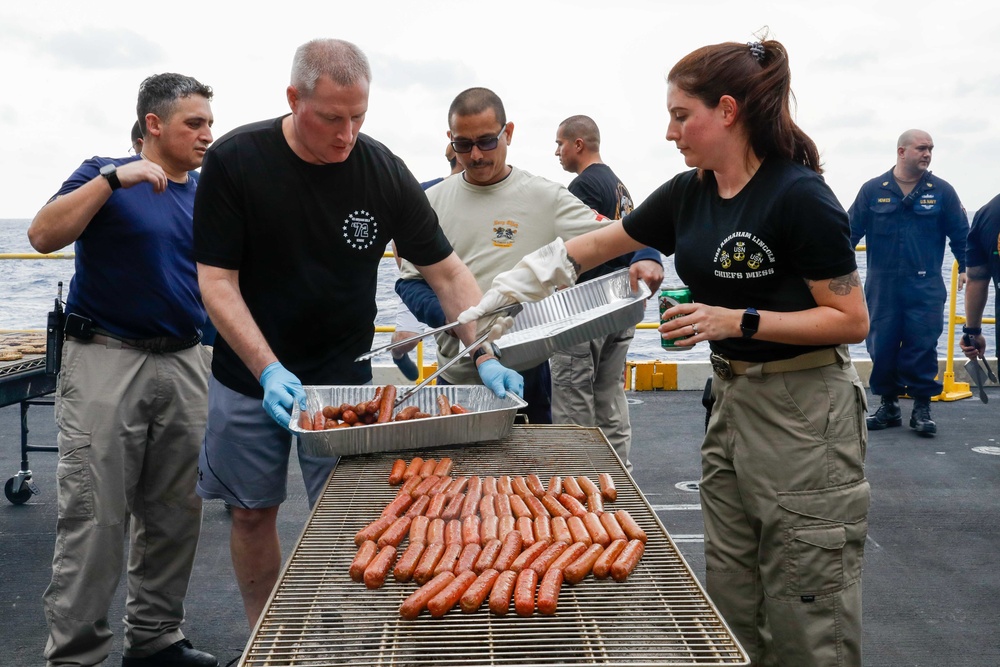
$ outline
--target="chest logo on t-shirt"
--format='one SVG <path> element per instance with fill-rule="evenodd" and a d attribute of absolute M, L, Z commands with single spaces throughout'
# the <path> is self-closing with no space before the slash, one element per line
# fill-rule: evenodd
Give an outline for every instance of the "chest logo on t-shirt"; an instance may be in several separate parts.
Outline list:
<path fill-rule="evenodd" d="M 494 220 L 492 227 L 492 241 L 494 246 L 499 247 L 508 248 L 513 245 L 518 229 L 518 223 L 512 220 Z"/>
<path fill-rule="evenodd" d="M 735 232 L 721 242 L 715 252 L 714 261 L 714 276 L 729 279 L 747 279 L 760 278 L 773 274 L 775 270 L 773 265 L 775 261 L 773 253 L 764 241 L 749 232 Z"/>
<path fill-rule="evenodd" d="M 348 245 L 357 250 L 364 250 L 368 248 L 375 242 L 377 235 L 377 222 L 372 214 L 362 209 L 353 211 L 345 220 L 342 229 L 344 238 Z"/>

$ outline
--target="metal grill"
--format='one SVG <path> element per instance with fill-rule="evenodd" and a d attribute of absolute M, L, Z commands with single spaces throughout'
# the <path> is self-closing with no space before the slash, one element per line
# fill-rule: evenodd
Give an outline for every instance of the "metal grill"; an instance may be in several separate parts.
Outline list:
<path fill-rule="evenodd" d="M 405 452 L 405 458 L 450 456 L 454 460 L 453 475 L 525 475 L 536 472 L 544 481 L 551 475 L 588 475 L 595 480 L 599 471 L 613 474 L 619 498 L 604 509 L 627 509 L 649 536 L 642 560 L 627 581 L 598 580 L 591 576 L 576 585 L 563 584 L 556 616 L 493 616 L 485 605 L 475 613 L 464 613 L 457 607 L 438 620 L 424 613 L 413 622 L 399 618 L 398 606 L 417 587 L 415 583 L 399 584 L 390 575 L 382 588 L 372 591 L 349 579 L 348 570 L 357 550 L 352 537 L 379 514 L 398 491 L 387 483 L 390 467 L 399 454 L 376 454 L 342 459 L 308 522 L 249 641 L 239 665 L 258 667 L 341 665 L 607 665 L 746 665 L 750 662 L 652 510 L 599 430 L 565 426 L 515 426 L 506 439 L 452 448 Z"/>

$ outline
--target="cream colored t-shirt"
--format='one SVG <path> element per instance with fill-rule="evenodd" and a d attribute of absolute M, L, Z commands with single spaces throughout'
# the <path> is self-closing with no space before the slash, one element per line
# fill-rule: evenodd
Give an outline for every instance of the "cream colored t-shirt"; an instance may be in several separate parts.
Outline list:
<path fill-rule="evenodd" d="M 425 192 L 438 216 L 442 229 L 458 255 L 470 269 L 483 292 L 488 289 L 496 275 L 513 267 L 521 258 L 560 237 L 565 240 L 604 226 L 611 222 L 583 203 L 564 186 L 512 166 L 512 172 L 504 180 L 489 186 L 469 185 L 461 174 L 450 177 Z M 464 358 L 443 373 L 443 377 L 452 384 L 482 384 L 472 359 Z M 461 350 L 461 341 L 442 333 L 437 338 L 439 364 L 444 364 Z M 421 278 L 420 273 L 404 258 L 400 271 L 404 279 Z"/>

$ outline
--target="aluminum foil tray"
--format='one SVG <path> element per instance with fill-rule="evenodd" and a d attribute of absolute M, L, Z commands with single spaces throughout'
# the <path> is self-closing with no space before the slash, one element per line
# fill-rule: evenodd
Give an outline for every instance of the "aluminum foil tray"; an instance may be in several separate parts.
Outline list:
<path fill-rule="evenodd" d="M 437 396 L 444 394 L 451 403 L 458 403 L 468 409 L 469 413 L 321 431 L 305 431 L 298 427 L 299 407 L 294 408 L 291 421 L 292 431 L 300 437 L 304 451 L 315 456 L 346 456 L 439 447 L 448 445 L 502 439 L 510 433 L 517 410 L 527 405 L 525 401 L 510 393 L 504 398 L 498 398 L 488 387 L 476 385 L 435 385 L 423 388 L 401 404 L 397 410 L 416 404 L 422 412 L 437 415 Z M 308 407 L 311 413 L 325 405 L 355 404 L 373 398 L 375 386 L 305 386 Z M 400 395 L 411 386 L 401 385 L 396 387 Z"/>
<path fill-rule="evenodd" d="M 649 288 L 640 280 L 638 292 L 631 292 L 627 267 L 617 271 L 558 292 L 538 302 L 525 303 L 523 311 L 516 316 L 514 326 L 496 342 L 501 354 L 501 362 L 510 369 L 521 370 L 531 368 L 549 359 L 554 352 L 634 326 L 643 319 L 646 299 L 651 295 Z"/>

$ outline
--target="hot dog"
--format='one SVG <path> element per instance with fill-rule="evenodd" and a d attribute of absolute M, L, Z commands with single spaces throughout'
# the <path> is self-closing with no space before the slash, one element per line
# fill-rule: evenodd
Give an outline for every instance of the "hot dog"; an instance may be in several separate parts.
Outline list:
<path fill-rule="evenodd" d="M 559 596 L 564 576 L 563 570 L 556 568 L 551 568 L 546 571 L 539 585 L 537 596 L 537 607 L 540 613 L 544 615 L 552 615 L 556 613 Z"/>
<path fill-rule="evenodd" d="M 574 516 L 580 517 L 584 516 L 588 511 L 581 501 L 577 499 L 573 496 L 567 493 L 563 493 L 558 496 L 559 502 Z"/>
<path fill-rule="evenodd" d="M 458 575 L 440 591 L 428 601 L 427 607 L 432 617 L 439 618 L 445 614 L 458 603 L 461 597 L 468 588 L 476 579 L 477 575 L 469 570 Z"/>
<path fill-rule="evenodd" d="M 455 543 L 461 545 L 462 543 L 462 524 L 461 520 L 455 519 L 445 522 L 444 541 L 446 545 Z"/>
<path fill-rule="evenodd" d="M 612 541 L 608 533 L 597 514 L 589 512 L 583 518 L 584 525 L 594 543 L 600 544 L 603 547 L 607 546 Z"/>
<path fill-rule="evenodd" d="M 463 545 L 472 544 L 480 545 L 480 518 L 476 515 L 470 515 L 461 520 L 461 542 Z"/>
<path fill-rule="evenodd" d="M 495 496 L 496 515 L 501 517 L 505 516 L 513 516 L 513 512 L 510 503 L 509 496 L 505 494 L 499 493 Z"/>
<path fill-rule="evenodd" d="M 448 488 L 447 491 L 447 495 L 453 496 L 464 493 L 469 481 L 467 477 L 461 476 L 456 478 Z"/>
<path fill-rule="evenodd" d="M 570 564 L 582 555 L 589 547 L 582 543 L 572 543 L 566 548 L 554 562 L 550 565 L 550 569 L 556 568 L 564 570 Z"/>
<path fill-rule="evenodd" d="M 444 394 L 440 394 L 436 399 L 440 416 L 451 416 L 451 406 L 449 400 Z"/>
<path fill-rule="evenodd" d="M 383 509 L 381 516 L 393 515 L 394 516 L 399 516 L 404 514 L 414 501 L 413 497 L 408 494 L 399 494 Z"/>
<path fill-rule="evenodd" d="M 500 552 L 497 557 L 492 566 L 495 570 L 502 571 L 510 569 L 512 564 L 522 551 L 522 536 L 517 530 L 509 532 L 506 537 L 502 538 L 502 546 Z"/>
<path fill-rule="evenodd" d="M 394 579 L 398 582 L 403 583 L 410 581 L 413 577 L 417 565 L 426 547 L 422 541 L 411 541 L 406 549 L 395 565 L 393 572 Z"/>
<path fill-rule="evenodd" d="M 604 579 L 609 576 L 611 566 L 624 549 L 627 544 L 627 540 L 623 539 L 615 539 L 604 551 L 593 565 L 592 571 L 596 579 Z"/>
<path fill-rule="evenodd" d="M 380 549 L 389 546 L 398 547 L 408 532 L 411 520 L 409 517 L 402 516 L 396 519 L 378 538 L 377 543 Z"/>
<path fill-rule="evenodd" d="M 637 523 L 626 510 L 620 509 L 615 514 L 617 520 L 620 526 L 630 540 L 639 540 L 642 542 L 647 542 L 647 536 L 645 532 Z"/>
<path fill-rule="evenodd" d="M 430 500 L 425 511 L 425 515 L 430 518 L 443 518 L 443 513 L 445 505 L 448 499 L 444 494 L 438 493 L 430 496 Z"/>
<path fill-rule="evenodd" d="M 490 611 L 495 615 L 503 616 L 508 613 L 516 579 L 518 574 L 510 570 L 500 571 L 500 573 L 494 583 L 489 595 L 489 601 Z"/>
<path fill-rule="evenodd" d="M 432 458 L 425 460 L 421 468 L 419 473 L 422 478 L 426 478 L 431 476 L 435 474 L 435 470 L 437 465 L 437 460 Z"/>
<path fill-rule="evenodd" d="M 321 411 L 317 411 L 313 417 L 313 421 L 312 430 L 324 430 L 325 426 L 326 420 L 324 416 Z"/>
<path fill-rule="evenodd" d="M 392 420 L 395 421 L 406 421 L 414 418 L 419 411 L 419 406 L 407 406 L 399 411 Z M 381 418 L 382 413 L 380 409 L 379 415 Z"/>
<path fill-rule="evenodd" d="M 439 543 L 445 544 L 445 530 L 446 522 L 442 519 L 438 518 L 436 519 L 431 519 L 427 529 L 426 537 L 426 541 L 428 544 Z"/>
<path fill-rule="evenodd" d="M 553 540 L 558 541 L 563 541 L 569 543 L 575 542 L 568 528 L 567 520 L 562 517 L 558 516 L 552 518 L 550 521 L 550 528 L 551 526 Z"/>
<path fill-rule="evenodd" d="M 558 516 L 565 518 L 567 518 L 573 514 L 562 505 L 556 496 L 550 494 L 546 494 L 541 498 L 541 502 L 553 517 Z"/>
<path fill-rule="evenodd" d="M 600 515 L 600 519 L 608 534 L 612 541 L 620 540 L 627 541 L 627 536 L 621 528 L 614 514 L 609 512 L 606 512 Z"/>
<path fill-rule="evenodd" d="M 511 532 L 515 531 L 515 521 L 514 516 L 499 516 L 498 534 L 498 538 L 502 540 Z"/>
<path fill-rule="evenodd" d="M 524 499 L 530 496 L 534 495 L 529 489 L 523 476 L 514 476 L 511 480 L 511 487 L 514 493 Z"/>
<path fill-rule="evenodd" d="M 528 568 L 520 571 L 515 584 L 514 595 L 514 604 L 516 613 L 520 616 L 525 617 L 533 615 L 535 604 L 535 591 L 538 581 L 538 574 L 533 570 Z"/>
<path fill-rule="evenodd" d="M 298 425 L 301 430 L 308 431 L 313 431 L 313 420 L 306 409 L 300 412 Z"/>
<path fill-rule="evenodd" d="M 535 570 L 539 577 L 543 577 L 552 564 L 566 549 L 569 545 L 563 542 L 557 542 L 549 545 L 537 558 L 535 558 L 528 567 Z"/>
<path fill-rule="evenodd" d="M 371 414 L 376 414 L 380 406 L 381 398 L 383 387 L 377 386 L 375 392 L 374 397 L 366 404 L 366 413 Z"/>
<path fill-rule="evenodd" d="M 611 566 L 610 571 L 612 578 L 616 581 L 620 582 L 625 581 L 635 568 L 642 556 L 644 551 L 644 543 L 638 539 L 631 539 L 621 553 Z"/>
<path fill-rule="evenodd" d="M 480 553 L 473 566 L 473 571 L 480 573 L 492 568 L 502 547 L 502 542 L 498 539 L 492 539 L 484 543 Z"/>
<path fill-rule="evenodd" d="M 433 597 L 455 579 L 455 575 L 451 572 L 446 572 L 426 582 L 403 601 L 400 607 L 400 615 L 404 620 L 415 620 Z"/>
<path fill-rule="evenodd" d="M 416 497 L 409 509 L 404 514 L 412 518 L 423 514 L 428 506 L 430 498 L 425 495 Z"/>
<path fill-rule="evenodd" d="M 544 542 L 536 542 L 521 552 L 510 566 L 509 569 L 518 572 L 528 568 L 530 565 L 549 545 Z"/>
<path fill-rule="evenodd" d="M 362 401 L 354 406 L 353 409 L 357 415 L 359 419 L 362 419 L 369 414 L 368 408 L 370 403 L 367 401 Z"/>
<path fill-rule="evenodd" d="M 476 562 L 483 548 L 477 543 L 468 543 L 463 546 L 453 571 L 457 575 L 467 571 L 473 571 Z"/>
<path fill-rule="evenodd" d="M 480 500 L 482 496 L 482 482 L 480 476 L 474 476 L 469 479 L 466 491 L 466 497 L 460 515 L 463 518 L 474 515 L 478 512 Z"/>
<path fill-rule="evenodd" d="M 576 516 L 572 516 L 566 520 L 568 528 L 572 537 L 572 541 L 577 542 L 582 542 L 588 545 L 592 544 L 593 540 L 586 528 L 581 517 Z"/>
<path fill-rule="evenodd" d="M 431 520 L 425 516 L 414 516 L 411 521 L 409 533 L 409 539 L 411 543 L 418 542 L 426 542 L 427 531 Z"/>
<path fill-rule="evenodd" d="M 557 496 L 563 492 L 562 478 L 559 476 L 551 476 L 546 491 L 546 493 L 553 496 Z"/>
<path fill-rule="evenodd" d="M 496 515 L 494 495 L 483 495 L 480 500 L 479 505 L 479 514 L 484 518 Z"/>
<path fill-rule="evenodd" d="M 392 486 L 400 484 L 403 480 L 403 475 L 406 469 L 406 462 L 402 459 L 396 459 L 393 465 L 387 482 Z"/>
<path fill-rule="evenodd" d="M 335 420 L 339 419 L 341 411 L 339 407 L 329 406 L 329 405 L 323 407 L 322 411 L 324 416 L 329 420 Z"/>
<path fill-rule="evenodd" d="M 455 519 L 460 516 L 465 497 L 465 493 L 461 493 L 451 496 L 447 493 L 441 495 L 449 499 L 447 505 L 443 511 L 441 517 L 447 520 Z"/>
<path fill-rule="evenodd" d="M 563 492 L 572 496 L 582 503 L 586 499 L 586 495 L 580 487 L 576 479 L 572 476 L 566 476 L 563 480 Z"/>
<path fill-rule="evenodd" d="M 545 494 L 546 490 L 537 474 L 532 473 L 526 476 L 525 480 L 528 490 L 537 498 L 539 498 Z"/>
<path fill-rule="evenodd" d="M 413 573 L 413 580 L 422 585 L 434 578 L 434 571 L 445 550 L 445 546 L 442 542 L 428 544 L 421 556 Z"/>
<path fill-rule="evenodd" d="M 415 476 L 419 477 L 419 473 L 422 467 L 424 459 L 418 456 L 411 459 L 404 473 L 403 477 L 404 481 L 409 479 Z"/>
<path fill-rule="evenodd" d="M 489 495 L 494 495 L 494 496 L 498 494 L 497 482 L 495 477 L 491 475 L 484 478 L 483 481 L 483 487 L 482 491 L 484 496 Z"/>
<path fill-rule="evenodd" d="M 509 495 L 513 493 L 510 476 L 506 475 L 502 475 L 497 478 L 497 489 L 499 494 Z"/>
<path fill-rule="evenodd" d="M 366 568 L 363 577 L 366 588 L 371 589 L 376 589 L 381 587 L 384 583 L 386 577 L 395 559 L 396 550 L 394 546 L 390 545 L 383 546 Z"/>
<path fill-rule="evenodd" d="M 400 494 L 405 493 L 412 495 L 417 486 L 424 481 L 417 475 L 406 478 L 404 472 L 404 482 L 398 493 Z"/>
<path fill-rule="evenodd" d="M 550 519 L 544 516 L 536 518 L 533 522 L 533 528 L 535 541 L 545 541 L 550 542 L 554 541 L 552 535 Z"/>
<path fill-rule="evenodd" d="M 429 495 L 430 490 L 441 480 L 433 475 L 422 479 L 413 491 L 412 495 L 416 496 L 423 495 Z"/>
<path fill-rule="evenodd" d="M 451 413 L 454 415 L 467 414 L 471 411 L 458 404 L 451 404 Z"/>
<path fill-rule="evenodd" d="M 525 517 L 518 517 L 515 522 L 515 529 L 522 535 L 523 547 L 527 548 L 533 545 L 536 541 L 534 535 L 532 519 Z"/>
<path fill-rule="evenodd" d="M 588 494 L 586 505 L 588 512 L 599 514 L 604 513 L 603 501 L 603 497 L 598 493 L 594 494 Z"/>
<path fill-rule="evenodd" d="M 529 519 L 533 518 L 533 515 L 528 507 L 522 497 L 516 494 L 510 494 L 508 497 L 511 509 L 515 517 L 520 518 L 524 517 Z"/>
<path fill-rule="evenodd" d="M 585 495 L 598 494 L 600 493 L 600 489 L 587 475 L 581 475 L 576 478 L 581 489 Z"/>
<path fill-rule="evenodd" d="M 612 476 L 608 473 L 599 473 L 599 480 L 602 496 L 607 500 L 614 503 L 617 499 L 617 491 Z"/>
<path fill-rule="evenodd" d="M 450 486 L 453 480 L 453 479 L 447 476 L 441 476 L 437 475 L 437 469 L 435 469 L 435 476 L 439 477 L 440 481 L 432 488 L 429 495 L 432 495 L 436 493 L 446 494 L 447 490 Z M 452 496 L 448 496 L 449 499 Z"/>
<path fill-rule="evenodd" d="M 341 419 L 343 422 L 353 426 L 360 423 L 360 418 L 351 406 L 350 408 L 342 410 L 341 415 Z"/>
<path fill-rule="evenodd" d="M 442 457 L 438 462 L 433 474 L 440 477 L 446 477 L 450 475 L 453 465 L 453 460 L 449 457 Z"/>
<path fill-rule="evenodd" d="M 576 584 L 583 580 L 591 571 L 595 563 L 604 550 L 603 546 L 595 543 L 589 546 L 584 553 L 564 569 L 564 576 L 566 581 L 572 584 Z"/>
<path fill-rule="evenodd" d="M 355 543 L 359 546 L 365 541 L 369 540 L 376 541 L 389 527 L 395 521 L 397 517 L 393 515 L 388 515 L 379 518 L 369 524 L 356 533 L 355 538 Z"/>
<path fill-rule="evenodd" d="M 378 412 L 377 423 L 387 423 L 391 420 L 393 407 L 396 400 L 397 389 L 394 385 L 389 384 L 384 387 L 381 395 L 379 408 Z"/>
<path fill-rule="evenodd" d="M 500 574 L 497 570 L 489 568 L 482 571 L 476 579 L 465 591 L 460 600 L 460 605 L 464 613 L 470 613 L 478 610 L 488 596 Z"/>
<path fill-rule="evenodd" d="M 533 517 L 533 518 L 546 517 L 552 516 L 538 497 L 532 495 L 525 499 L 525 503 L 531 512 Z"/>
<path fill-rule="evenodd" d="M 454 572 L 457 562 L 462 550 L 462 543 L 445 544 L 445 549 L 434 570 L 435 575 L 443 571 L 450 571 Z"/>
<path fill-rule="evenodd" d="M 349 574 L 352 580 L 356 582 L 362 582 L 365 570 L 378 551 L 378 548 L 375 542 L 371 540 L 366 540 L 361 544 L 349 569 Z"/>
<path fill-rule="evenodd" d="M 480 542 L 483 544 L 492 539 L 499 539 L 499 518 L 495 516 L 484 516 L 480 523 Z"/>

